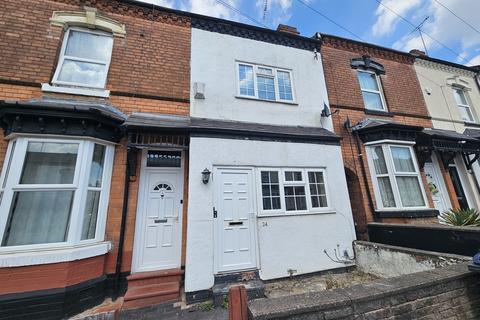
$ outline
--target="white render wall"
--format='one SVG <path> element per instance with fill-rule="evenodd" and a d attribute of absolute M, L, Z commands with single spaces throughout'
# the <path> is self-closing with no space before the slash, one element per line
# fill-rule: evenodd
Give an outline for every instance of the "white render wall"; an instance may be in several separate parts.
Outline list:
<path fill-rule="evenodd" d="M 269 279 L 289 276 L 287 269 L 294 269 L 300 274 L 342 267 L 346 265 L 332 262 L 323 252 L 324 248 L 334 257 L 334 249 L 348 250 L 349 255 L 353 256 L 352 245 L 355 235 L 340 146 L 315 144 L 278 142 L 191 137 L 189 167 L 189 199 L 187 220 L 187 238 L 185 284 L 185 292 L 210 289 L 214 283 L 214 221 L 212 213 L 214 193 L 214 174 L 207 185 L 201 182 L 201 172 L 206 168 L 213 172 L 213 166 L 226 166 L 322 167 L 326 168 L 326 178 L 330 202 L 334 208 L 334 213 L 269 217 L 257 217 L 257 249 L 259 256 L 260 275 L 262 279 Z"/>
<path fill-rule="evenodd" d="M 465 87 L 467 91 L 467 98 L 477 123 L 480 124 L 480 91 L 474 77 L 474 73 L 469 71 L 442 65 L 437 63 L 420 59 L 417 59 L 414 65 L 423 93 L 427 108 L 432 119 L 433 127 L 438 129 L 451 130 L 461 133 L 465 132 L 466 127 L 460 115 L 453 93 L 453 89 L 451 83 L 458 83 Z M 478 161 L 472 166 L 474 174 L 468 173 L 464 164 L 460 157 L 457 157 L 456 163 L 463 181 L 469 204 L 479 209 L 480 207 L 480 195 L 478 192 L 475 179 L 480 182 L 480 166 Z M 473 129 L 480 130 L 480 128 L 472 127 Z"/>
<path fill-rule="evenodd" d="M 314 52 L 237 37 L 193 28 L 192 32 L 191 55 L 191 116 L 195 117 L 252 122 L 282 125 L 322 126 L 327 129 L 333 130 L 331 117 L 321 119 L 320 115 L 324 105 L 329 106 L 320 52 L 316 61 L 314 58 Z M 293 81 L 296 104 L 290 104 L 241 98 L 236 98 L 238 77 L 236 66 L 237 61 L 282 68 L 292 70 Z M 195 82 L 205 83 L 205 100 L 195 99 L 193 87 Z"/>

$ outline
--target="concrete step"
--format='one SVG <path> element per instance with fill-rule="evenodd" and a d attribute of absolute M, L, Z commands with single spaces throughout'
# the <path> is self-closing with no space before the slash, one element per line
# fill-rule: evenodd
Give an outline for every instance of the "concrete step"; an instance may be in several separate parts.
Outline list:
<path fill-rule="evenodd" d="M 214 306 L 221 306 L 225 300 L 228 295 L 228 290 L 229 292 L 230 287 L 234 286 L 241 285 L 245 286 L 247 293 L 248 300 L 250 300 L 264 297 L 265 284 L 259 279 L 253 279 L 255 280 L 243 281 L 227 282 L 219 283 L 215 284 L 212 289 L 213 294 Z"/>

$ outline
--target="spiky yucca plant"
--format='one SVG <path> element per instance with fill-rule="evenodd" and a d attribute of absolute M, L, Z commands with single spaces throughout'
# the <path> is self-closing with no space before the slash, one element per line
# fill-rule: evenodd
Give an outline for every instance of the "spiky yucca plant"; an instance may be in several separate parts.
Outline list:
<path fill-rule="evenodd" d="M 451 209 L 448 211 L 446 211 L 440 214 L 440 219 L 445 223 L 449 225 L 456 226 L 473 226 L 480 227 L 480 214 L 477 210 L 473 209 Z"/>

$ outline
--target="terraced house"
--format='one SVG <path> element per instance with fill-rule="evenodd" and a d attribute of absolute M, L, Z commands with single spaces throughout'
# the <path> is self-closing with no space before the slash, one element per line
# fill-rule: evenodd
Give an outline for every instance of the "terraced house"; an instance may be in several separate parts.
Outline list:
<path fill-rule="evenodd" d="M 428 110 L 432 118 L 433 129 L 428 132 L 434 145 L 432 151 L 431 159 L 426 163 L 425 168 L 429 183 L 433 190 L 433 198 L 436 208 L 443 210 L 453 207 L 465 209 L 469 208 L 480 209 L 479 181 L 480 177 L 480 168 L 478 162 L 480 151 L 480 145 L 477 140 L 480 136 L 480 95 L 478 77 L 479 69 L 436 59 L 429 57 L 423 52 L 416 50 L 411 52 L 417 56 L 414 66 L 417 73 Z M 451 183 L 443 178 L 442 171 L 446 171 L 451 179 Z"/>

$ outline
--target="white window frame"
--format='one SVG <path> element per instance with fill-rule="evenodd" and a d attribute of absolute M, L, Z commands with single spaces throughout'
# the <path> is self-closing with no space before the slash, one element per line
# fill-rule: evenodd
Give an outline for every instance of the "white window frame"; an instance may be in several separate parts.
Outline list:
<path fill-rule="evenodd" d="M 369 70 L 361 69 L 356 69 L 357 73 L 360 72 L 372 74 L 375 76 L 376 83 L 379 90 L 378 91 L 374 90 L 367 89 L 363 89 L 357 74 L 357 80 L 359 84 L 360 89 L 362 93 L 365 92 L 379 94 L 381 99 L 382 109 L 380 110 L 376 109 L 368 108 L 363 97 L 363 93 L 362 96 L 362 100 L 364 101 L 364 105 L 365 109 L 375 111 L 383 112 L 387 112 L 388 111 L 385 99 L 384 94 L 383 88 L 381 83 L 380 78 L 375 72 Z"/>
<path fill-rule="evenodd" d="M 377 210 L 385 211 L 412 210 L 420 210 L 429 208 L 428 199 L 425 190 L 421 174 L 413 147 L 413 143 L 406 143 L 403 141 L 379 141 L 366 144 L 366 149 L 371 178 L 374 187 Z M 424 206 L 410 207 L 403 207 L 397 182 L 397 176 L 401 177 L 406 176 L 417 177 L 419 184 L 422 197 L 424 202 Z M 408 148 L 415 168 L 415 172 L 396 172 L 391 151 L 391 147 L 397 147 Z M 377 177 L 380 176 L 388 176 L 390 180 L 392 191 L 396 206 L 394 207 L 384 207 L 383 205 L 381 193 Z M 378 146 L 382 147 L 388 174 L 376 174 L 373 159 L 373 149 Z"/>
<path fill-rule="evenodd" d="M 327 172 L 326 168 L 287 167 L 262 167 L 257 169 L 256 175 L 257 177 L 257 185 L 259 189 L 257 202 L 258 204 L 258 216 L 262 217 L 269 216 L 281 216 L 296 215 L 315 214 L 334 213 L 335 209 L 333 208 L 329 194 L 329 185 L 327 177 Z M 261 171 L 274 171 L 278 173 L 280 194 L 280 209 L 268 210 L 263 210 L 263 200 L 261 176 Z M 313 207 L 311 197 L 308 175 L 308 172 L 320 172 L 323 174 L 325 189 L 325 194 L 327 201 L 327 207 Z M 285 186 L 304 186 L 307 208 L 306 210 L 287 211 L 284 190 Z M 285 181 L 285 171 L 298 171 L 302 172 L 302 181 Z"/>
<path fill-rule="evenodd" d="M 296 104 L 296 99 L 294 82 L 292 70 L 276 67 L 270 66 L 237 61 L 236 64 L 236 71 L 237 93 L 237 97 L 252 99 L 263 101 L 272 102 L 278 102 L 290 104 Z M 241 95 L 240 84 L 240 65 L 249 66 L 253 68 L 254 96 L 246 95 Z M 274 79 L 275 96 L 275 100 L 263 99 L 259 97 L 258 89 L 257 76 L 270 77 Z M 292 100 L 281 99 L 279 92 L 278 76 L 277 74 L 279 71 L 289 73 L 292 91 Z M 271 69 L 273 74 L 271 76 L 259 72 L 259 68 Z"/>
<path fill-rule="evenodd" d="M 71 252 L 67 256 L 64 249 L 72 249 L 101 244 L 104 240 L 109 196 L 113 164 L 114 150 L 114 145 L 96 139 L 60 138 L 54 137 L 50 138 L 34 136 L 16 136 L 9 143 L 6 158 L 19 165 L 11 166 L 9 170 L 7 165 L 3 165 L 1 177 L 1 187 L 5 186 L 3 190 L 3 195 L 0 205 L 0 239 L 3 239 L 13 197 L 15 191 L 26 190 L 41 190 L 48 189 L 75 190 L 71 211 L 67 240 L 63 242 L 12 246 L 0 246 L 0 265 L 2 265 L 2 255 L 6 254 L 30 252 L 36 256 L 42 251 L 48 256 L 55 256 L 58 260 L 58 254 L 52 254 L 52 250 L 57 250 L 64 257 L 78 255 L 78 252 Z M 19 182 L 23 168 L 28 142 L 78 143 L 77 160 L 72 184 L 20 184 Z M 85 209 L 87 192 L 92 188 L 88 187 L 94 147 L 96 143 L 105 146 L 105 153 L 101 192 L 98 209 L 96 230 L 94 239 L 80 240 L 83 224 L 83 217 Z M 40 257 L 41 263 L 48 263 L 48 259 Z"/>
<path fill-rule="evenodd" d="M 453 86 L 453 90 L 454 100 L 456 104 L 458 109 L 462 108 L 466 109 L 471 118 L 471 120 L 467 120 L 463 119 L 461 112 L 458 110 L 461 120 L 466 122 L 469 123 L 477 123 L 477 121 L 475 117 L 471 107 L 469 104 L 470 103 L 469 98 L 467 94 L 467 90 L 466 89 L 461 87 Z M 467 104 L 463 104 L 458 102 L 455 96 L 456 92 L 457 91 L 461 91 L 463 95 Z"/>
<path fill-rule="evenodd" d="M 73 27 L 69 27 L 64 34 L 63 40 L 57 66 L 52 81 L 53 86 L 72 87 L 76 87 L 92 89 L 105 89 L 109 72 L 111 60 L 112 52 L 111 52 L 106 62 L 97 60 L 69 56 L 65 56 L 68 39 L 71 31 L 74 31 L 111 37 L 113 41 L 113 35 L 106 32 L 95 30 L 90 30 L 85 28 Z M 104 65 L 106 69 L 105 76 L 103 80 L 103 85 L 99 86 L 95 86 L 89 85 L 83 83 L 67 82 L 58 80 L 59 75 L 65 59 L 82 62 L 92 63 L 97 64 Z M 112 50 L 113 52 L 113 43 L 112 44 Z"/>

